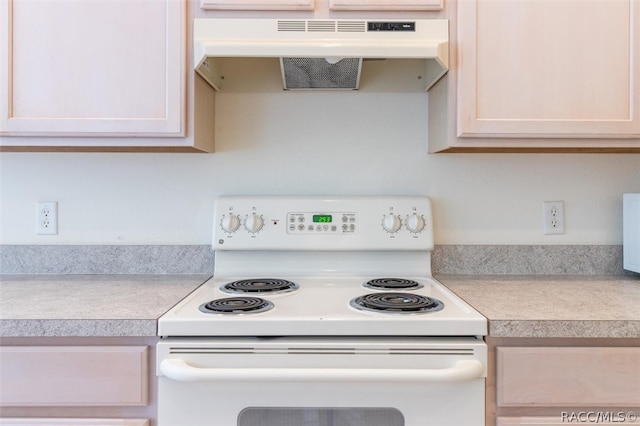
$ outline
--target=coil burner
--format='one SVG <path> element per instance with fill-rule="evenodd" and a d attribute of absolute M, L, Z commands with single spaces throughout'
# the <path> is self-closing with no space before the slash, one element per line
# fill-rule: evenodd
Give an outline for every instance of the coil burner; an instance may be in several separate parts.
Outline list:
<path fill-rule="evenodd" d="M 247 279 L 231 282 L 221 286 L 220 290 L 229 293 L 268 293 L 273 294 L 289 292 L 297 290 L 300 287 L 295 283 L 284 279 L 262 278 L 257 279 Z"/>
<path fill-rule="evenodd" d="M 413 280 L 396 278 L 378 278 L 370 280 L 362 285 L 366 288 L 376 289 L 393 290 L 413 290 L 418 289 L 423 287 L 421 284 Z"/>
<path fill-rule="evenodd" d="M 355 308 L 361 310 L 380 313 L 403 314 L 410 314 L 435 312 L 443 309 L 444 304 L 436 299 L 414 294 L 399 292 L 387 292 L 383 293 L 376 293 L 368 294 L 352 299 L 350 305 Z"/>
<path fill-rule="evenodd" d="M 273 303 L 264 299 L 257 297 L 232 297 L 228 298 L 216 299 L 201 305 L 200 304 L 199 311 L 206 313 L 231 314 L 254 313 L 264 312 L 273 308 Z"/>

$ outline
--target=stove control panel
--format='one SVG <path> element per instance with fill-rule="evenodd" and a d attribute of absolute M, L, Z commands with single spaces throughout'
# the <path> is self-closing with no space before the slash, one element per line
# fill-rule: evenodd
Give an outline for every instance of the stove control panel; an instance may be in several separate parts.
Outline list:
<path fill-rule="evenodd" d="M 422 250 L 429 251 L 433 249 L 433 229 L 430 199 L 420 196 L 336 196 L 332 197 L 314 196 L 225 196 L 216 199 L 213 238 L 213 249 L 218 250 Z"/>
<path fill-rule="evenodd" d="M 322 233 L 326 234 L 355 233 L 358 229 L 358 217 L 357 213 L 347 212 L 292 212 L 287 214 L 288 233 L 295 234 L 307 233 L 312 234 Z"/>

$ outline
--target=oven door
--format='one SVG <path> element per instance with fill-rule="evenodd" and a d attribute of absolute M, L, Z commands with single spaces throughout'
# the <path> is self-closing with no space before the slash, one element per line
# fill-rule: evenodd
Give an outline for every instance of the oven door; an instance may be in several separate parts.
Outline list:
<path fill-rule="evenodd" d="M 474 338 L 170 338 L 158 343 L 157 357 L 159 426 L 423 426 L 427 425 L 484 426 L 484 404 L 486 368 L 486 345 Z"/>

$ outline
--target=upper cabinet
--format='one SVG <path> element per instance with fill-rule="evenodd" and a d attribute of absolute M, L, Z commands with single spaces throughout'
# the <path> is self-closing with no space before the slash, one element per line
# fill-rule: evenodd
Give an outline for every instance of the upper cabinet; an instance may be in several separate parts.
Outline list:
<path fill-rule="evenodd" d="M 186 32 L 185 3 L 181 0 L 80 1 L 74 0 L 6 0 L 0 4 L 0 135 L 16 136 L 137 137 L 178 137 L 185 135 L 185 100 Z M 48 138 L 42 138 L 42 144 L 52 143 Z"/>
<path fill-rule="evenodd" d="M 200 0 L 200 8 L 207 10 L 308 10 L 314 10 L 314 0 L 239 0 Z"/>
<path fill-rule="evenodd" d="M 443 4 L 443 0 L 329 0 L 329 10 L 334 11 L 415 11 L 438 10 L 442 8 Z M 200 0 L 200 7 L 205 10 L 251 10 L 314 11 L 317 7 L 315 0 Z"/>
<path fill-rule="evenodd" d="M 546 138 L 621 139 L 600 146 L 640 146 L 630 139 L 640 137 L 640 10 L 639 0 L 602 0 L 586 1 L 564 0 L 460 0 L 458 4 L 457 33 L 458 37 L 457 134 L 460 146 L 465 144 L 464 138 Z M 558 142 L 538 141 L 497 142 L 505 146 L 550 146 Z M 577 145 L 594 145 L 590 142 Z M 477 145 L 487 144 L 480 140 Z"/>
<path fill-rule="evenodd" d="M 437 10 L 442 9 L 443 5 L 443 0 L 330 0 L 329 4 L 331 10 L 339 11 L 342 10 L 371 10 L 394 11 L 403 11 L 414 10 L 412 11 Z"/>

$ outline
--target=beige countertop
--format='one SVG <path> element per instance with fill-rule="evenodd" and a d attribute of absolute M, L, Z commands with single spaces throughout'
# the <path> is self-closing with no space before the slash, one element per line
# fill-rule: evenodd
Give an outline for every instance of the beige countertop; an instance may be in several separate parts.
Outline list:
<path fill-rule="evenodd" d="M 156 336 L 158 318 L 192 291 L 208 279 L 209 275 L 0 275 L 0 337 L 105 336 Z M 640 276 L 509 275 L 488 276 L 470 275 L 439 275 L 435 277 L 489 319 L 489 335 L 496 337 L 571 337 L 640 338 Z"/>
<path fill-rule="evenodd" d="M 601 276 L 579 275 L 531 276 L 507 275 L 489 276 L 467 275 L 437 275 L 437 279 L 470 304 L 489 320 L 489 335 L 493 337 L 533 337 L 640 338 L 640 276 Z"/>
<path fill-rule="evenodd" d="M 12 337 L 129 336 L 157 336 L 157 319 L 183 298 L 208 279 L 209 275 L 146 275 L 0 275 L 0 337 Z"/>

